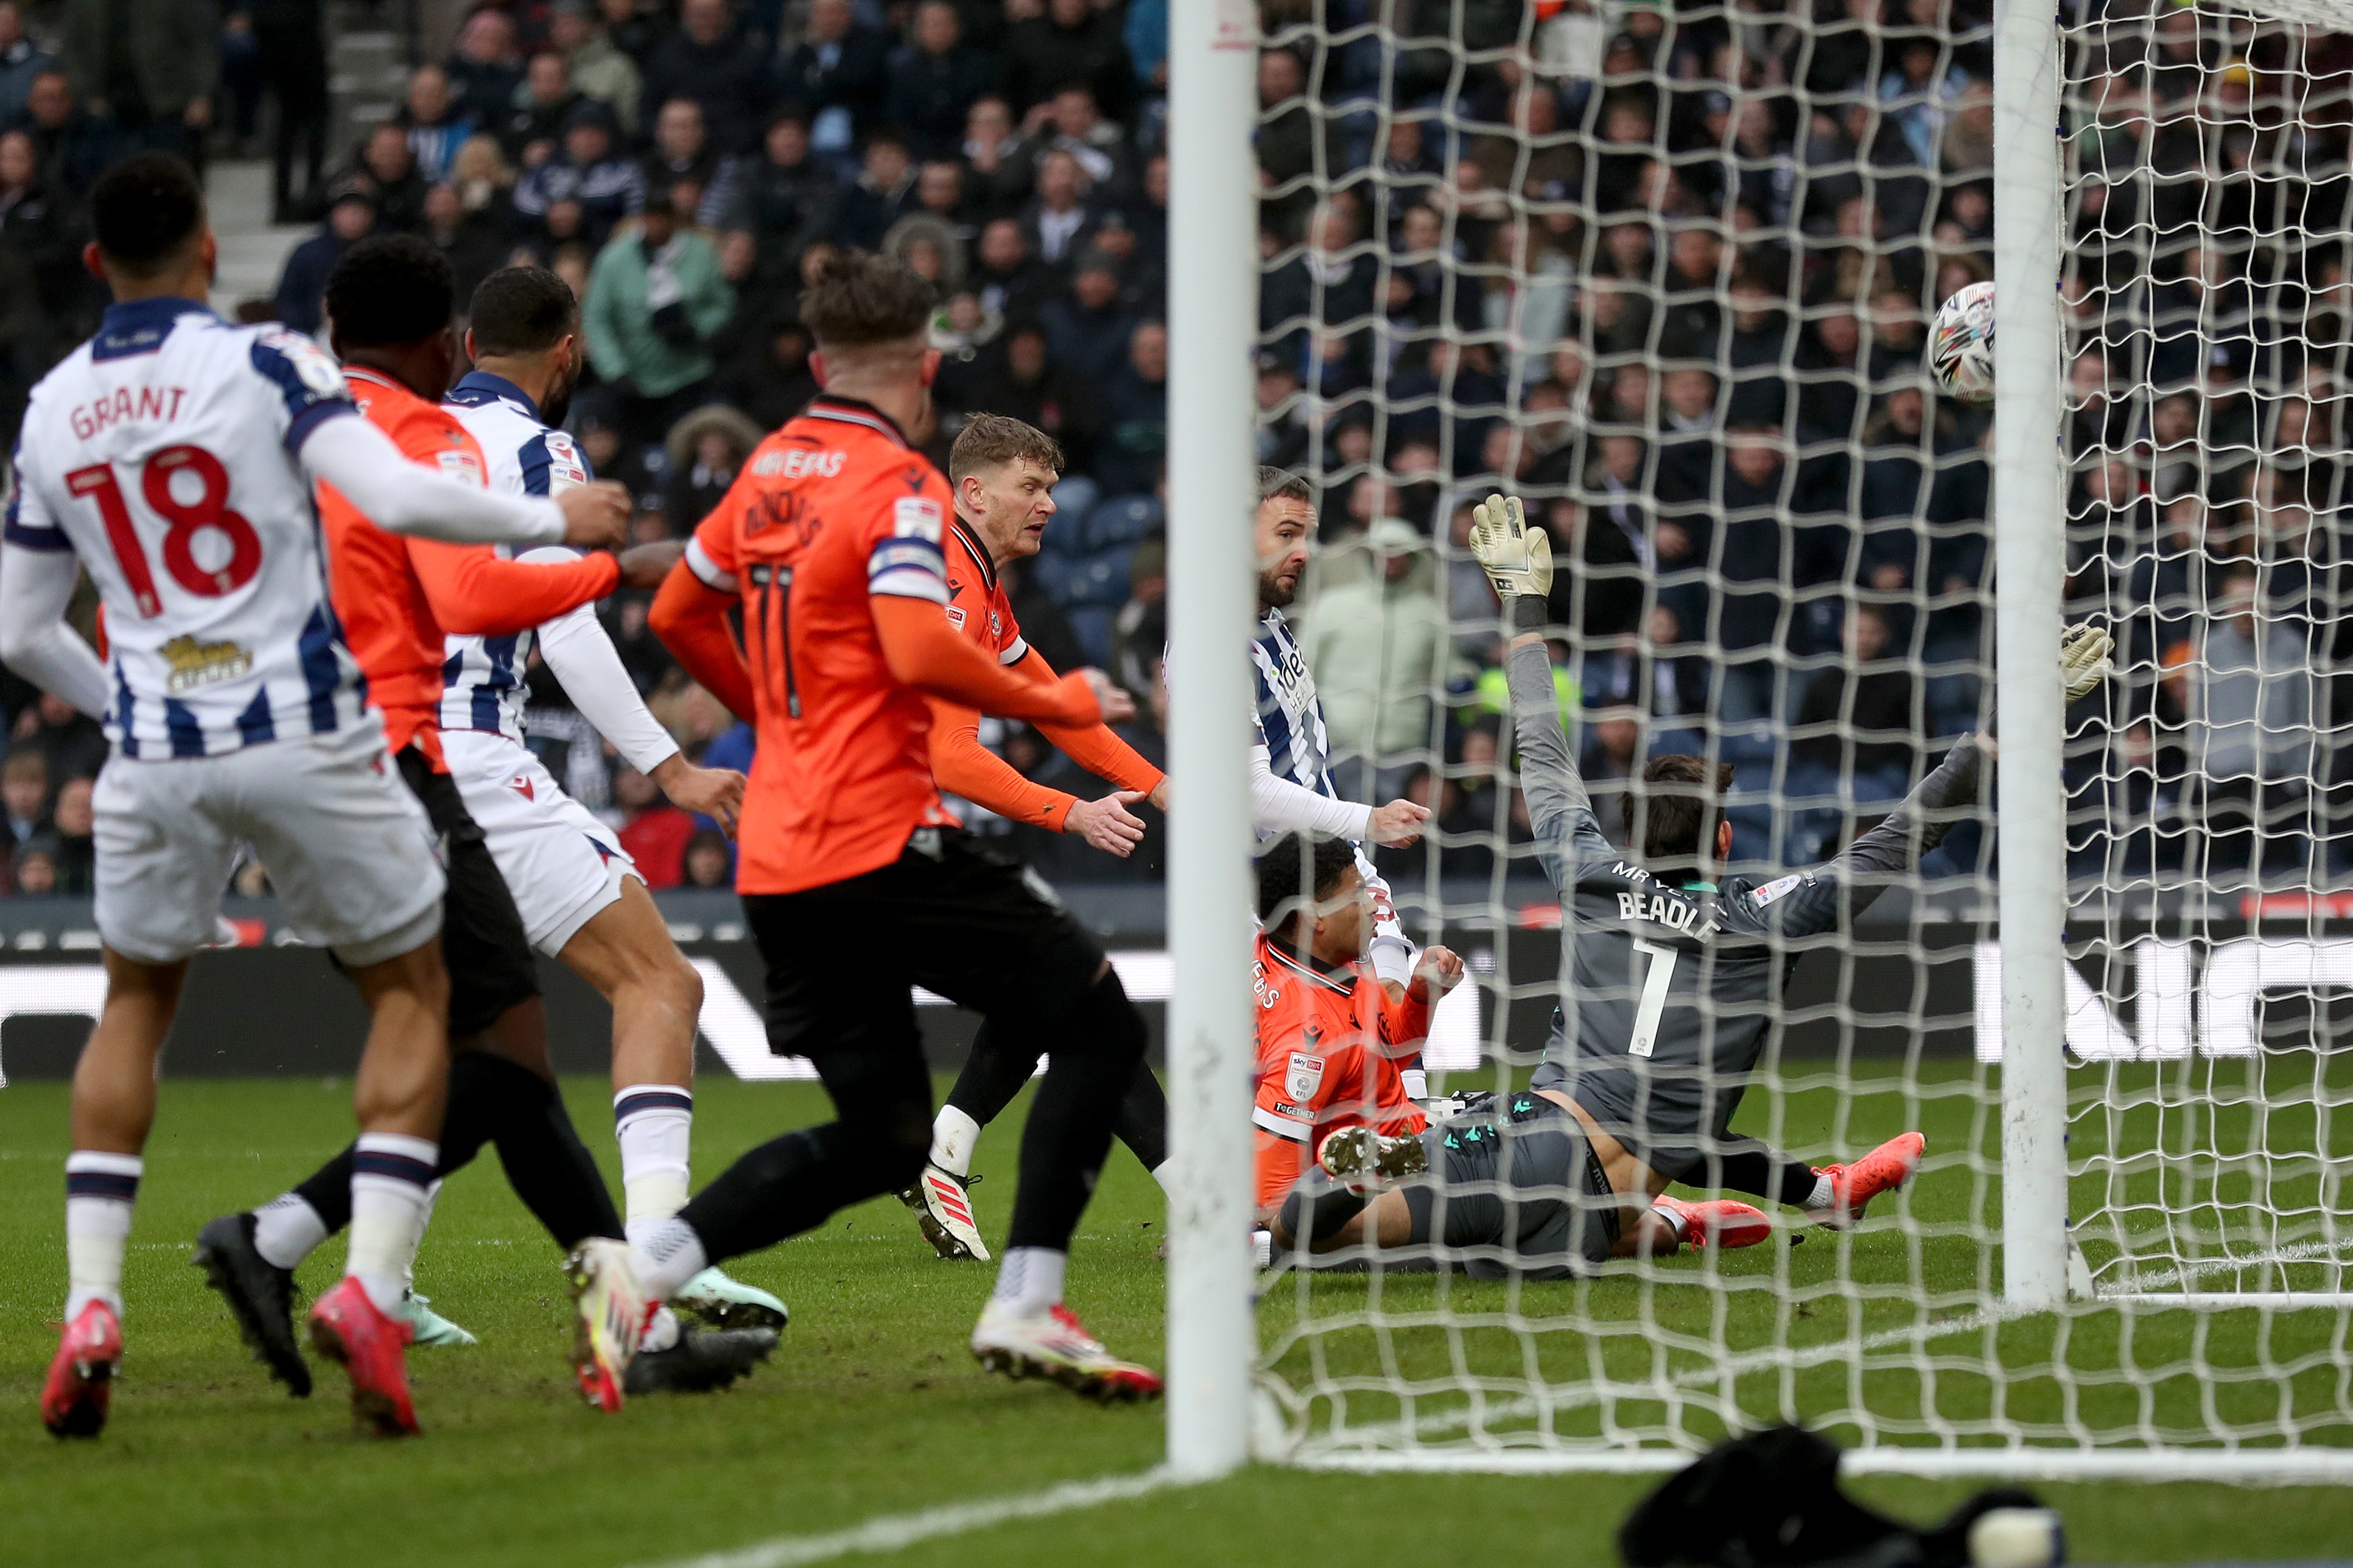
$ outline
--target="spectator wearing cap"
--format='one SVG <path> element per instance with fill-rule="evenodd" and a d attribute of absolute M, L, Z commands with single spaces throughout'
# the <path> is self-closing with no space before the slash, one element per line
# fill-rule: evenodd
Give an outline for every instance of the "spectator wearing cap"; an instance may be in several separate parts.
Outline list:
<path fill-rule="evenodd" d="M 683 184 L 648 203 L 638 223 L 617 233 L 595 260 L 584 309 L 584 324 L 591 363 L 600 377 L 618 389 L 623 396 L 622 423 L 630 438 L 648 442 L 660 437 L 681 416 L 712 396 L 712 341 L 733 313 L 734 300 L 712 242 L 686 225 L 692 210 L 677 211 L 677 197 L 694 189 Z"/>
<path fill-rule="evenodd" d="M 544 50 L 531 58 L 525 75 L 497 129 L 498 142 L 507 157 L 525 167 L 535 166 L 552 155 L 572 110 L 585 100 L 573 87 L 563 55 Z"/>
<path fill-rule="evenodd" d="M 323 291 L 329 275 L 348 248 L 375 229 L 377 212 L 373 193 L 363 180 L 346 176 L 330 188 L 327 215 L 318 233 L 294 248 L 284 266 L 275 298 L 277 319 L 298 332 L 319 333 L 323 317 Z"/>
<path fill-rule="evenodd" d="M 443 68 L 457 108 L 488 125 L 501 121 L 524 75 L 524 64 L 518 48 L 518 36 L 513 18 L 495 6 L 484 5 L 467 19 Z"/>
<path fill-rule="evenodd" d="M 376 208 L 376 227 L 385 232 L 415 232 L 422 224 L 424 197 L 428 185 L 417 170 L 416 159 L 400 127 L 387 121 L 374 128 L 364 143 L 354 174 L 370 186 Z"/>
<path fill-rule="evenodd" d="M 710 144 L 723 153 L 748 153 L 755 144 L 771 95 L 766 68 L 760 52 L 750 47 L 734 26 L 726 0 L 682 0 L 680 28 L 657 47 L 642 67 L 641 123 L 650 122 L 661 105 L 679 96 L 691 99 L 702 108 Z"/>
<path fill-rule="evenodd" d="M 964 139 L 967 114 L 972 105 L 995 81 L 998 69 L 994 58 L 964 44 L 958 9 L 952 0 L 925 0 L 915 12 L 909 43 L 890 57 L 885 114 L 910 139 L 912 149 L 923 160 L 955 158 Z"/>
<path fill-rule="evenodd" d="M 739 160 L 711 146 L 701 105 L 691 99 L 681 97 L 663 104 L 655 121 L 654 145 L 641 162 L 649 190 L 691 181 L 702 191 L 694 220 L 703 227 L 719 227 L 738 202 Z"/>
<path fill-rule="evenodd" d="M 610 110 L 593 99 L 577 105 L 566 121 L 560 151 L 522 178 L 514 193 L 514 208 L 524 221 L 544 227 L 550 209 L 560 202 L 577 202 L 583 211 L 583 233 L 591 245 L 602 245 L 623 218 L 640 213 L 648 203 L 644 178 L 637 163 L 616 151 L 617 122 Z"/>
<path fill-rule="evenodd" d="M 1115 263 L 1103 252 L 1089 251 L 1079 259 L 1069 293 L 1046 300 L 1038 315 L 1055 362 L 1082 383 L 1099 389 L 1116 374 L 1126 358 L 1135 322 L 1119 300 L 1119 279 Z"/>
<path fill-rule="evenodd" d="M 557 0 L 550 11 L 548 39 L 550 48 L 564 58 L 571 85 L 577 91 L 613 109 L 624 138 L 634 139 L 638 130 L 638 111 L 643 82 L 635 60 L 616 44 L 586 0 Z"/>
<path fill-rule="evenodd" d="M 778 95 L 798 103 L 809 113 L 812 145 L 819 154 L 848 163 L 860 142 L 878 122 L 891 89 L 891 47 L 887 36 L 856 22 L 849 0 L 812 0 L 804 40 L 783 59 L 776 78 Z"/>
<path fill-rule="evenodd" d="M 63 62 L 76 98 L 97 118 L 110 121 L 130 148 L 147 147 L 180 153 L 202 171 L 205 132 L 213 122 L 220 70 L 217 23 L 212 6 L 187 4 L 187 0 L 68 0 L 63 19 Z"/>
<path fill-rule="evenodd" d="M 1015 23 L 1007 35 L 1004 85 L 1017 114 L 1025 114 L 1049 99 L 1056 88 L 1074 81 L 1092 88 L 1097 102 L 1113 120 L 1124 121 L 1136 97 L 1135 78 L 1116 16 L 1084 0 L 1049 0 L 1041 11 Z"/>
<path fill-rule="evenodd" d="M 1434 695 L 1444 689 L 1455 666 L 1438 569 L 1428 538 L 1399 518 L 1377 519 L 1359 544 L 1339 548 L 1367 554 L 1369 569 L 1323 588 L 1308 607 L 1300 630 L 1301 649 L 1314 673 L 1336 761 L 1335 778 L 1345 795 L 1360 800 L 1394 799 L 1408 770 L 1430 759 Z"/>
<path fill-rule="evenodd" d="M 0 0 L 0 127 L 12 126 L 24 112 L 33 79 L 56 68 L 54 57 L 42 50 L 24 33 L 22 7 L 16 0 Z"/>

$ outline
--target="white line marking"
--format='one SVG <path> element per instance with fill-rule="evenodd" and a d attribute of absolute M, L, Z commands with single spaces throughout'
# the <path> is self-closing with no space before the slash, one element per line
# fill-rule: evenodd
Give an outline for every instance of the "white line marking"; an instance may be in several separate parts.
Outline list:
<path fill-rule="evenodd" d="M 1791 1349 L 1766 1347 L 1676 1374 L 1659 1386 L 1663 1390 L 1692 1388 L 1781 1368 L 1802 1370 L 1910 1343 L 1975 1331 L 2039 1314 L 2044 1310 L 1999 1304 L 1956 1317 L 1883 1330 L 1855 1341 L 1840 1340 Z M 1474 1417 L 1482 1424 L 1515 1419 L 1549 1408 L 1557 1412 L 1598 1404 L 1600 1396 L 1591 1388 L 1571 1389 L 1541 1402 L 1525 1395 L 1499 1402 L 1458 1406 L 1415 1419 L 1409 1432 L 1404 1422 L 1388 1422 L 1326 1434 L 1303 1442 L 1294 1460 L 1329 1462 L 1354 1452 L 1472 1426 Z M 2204 1276 L 2332 1257 L 2337 1249 L 2327 1242 L 2309 1242 L 2239 1258 L 2201 1261 L 2139 1277 L 2125 1290 L 2157 1293 Z M 2120 1290 L 2103 1290 L 2103 1296 L 2125 1294 Z M 1631 1398 L 1645 1395 L 1620 1388 Z"/>
<path fill-rule="evenodd" d="M 1155 1468 L 1144 1473 L 1064 1483 L 1033 1493 L 942 1507 L 909 1515 L 881 1517 L 825 1535 L 782 1537 L 738 1549 L 673 1561 L 660 1568 L 796 1568 L 852 1554 L 896 1552 L 919 1542 L 987 1528 L 1010 1521 L 1041 1518 L 1138 1498 L 1174 1487 L 1190 1484 L 1166 1468 Z"/>

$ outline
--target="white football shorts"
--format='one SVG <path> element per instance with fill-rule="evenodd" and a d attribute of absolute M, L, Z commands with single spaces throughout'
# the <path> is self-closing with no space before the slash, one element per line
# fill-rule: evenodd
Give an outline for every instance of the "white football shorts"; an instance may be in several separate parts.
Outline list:
<path fill-rule="evenodd" d="M 534 950 L 555 957 L 586 922 L 620 898 L 624 878 L 641 878 L 612 830 L 564 791 L 531 751 L 504 735 L 477 731 L 443 731 L 444 755 L 469 813 L 480 826 L 503 879 L 511 891 Z"/>
<path fill-rule="evenodd" d="M 369 709 L 360 721 L 327 734 L 285 738 L 215 756 L 161 760 L 110 758 L 95 785 L 96 921 L 107 947 L 142 963 L 172 963 L 216 941 L 221 900 L 241 841 L 254 846 L 298 936 L 331 949 L 349 967 L 367 966 L 424 945 L 439 934 L 445 883 L 434 832 L 385 750 L 381 714 Z"/>

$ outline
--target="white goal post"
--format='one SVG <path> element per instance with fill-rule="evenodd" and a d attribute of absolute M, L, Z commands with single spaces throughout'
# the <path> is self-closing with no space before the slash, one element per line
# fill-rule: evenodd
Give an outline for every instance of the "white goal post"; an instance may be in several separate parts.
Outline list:
<path fill-rule="evenodd" d="M 2353 1210 L 2337 1168 L 2353 1151 L 2353 946 L 2352 695 L 2325 621 L 2352 615 L 2353 464 L 2353 95 L 2313 106 L 2320 28 L 2353 29 L 2353 4 L 1794 0 L 1767 13 L 1731 3 L 1208 0 L 1170 7 L 1169 399 L 1170 866 L 1168 1463 L 1193 1478 L 1257 1460 L 1347 1470 L 1664 1471 L 1728 1434 L 1786 1419 L 1826 1430 L 1859 1474 L 2280 1482 L 2353 1479 Z M 1789 942 L 1790 994 L 1728 1128 L 1821 1166 L 1926 1127 L 1926 1164 L 1849 1233 L 1783 1211 L 1763 1246 L 1615 1260 L 1569 1280 L 1379 1266 L 1251 1272 L 1250 811 L 1240 706 L 1250 700 L 1251 468 L 1275 453 L 1315 479 L 1327 538 L 1293 615 L 1358 799 L 1416 792 L 1438 813 L 1420 847 L 1379 858 L 1409 931 L 1470 959 L 1486 1031 L 1482 1064 L 1444 1087 L 1517 1092 L 1540 1060 L 1558 979 L 1557 910 L 1515 817 L 1512 707 L 1494 672 L 1495 608 L 1461 547 L 1461 508 L 1491 489 L 1517 489 L 1554 536 L 1559 706 L 1613 839 L 1646 755 L 1687 752 L 1731 764 L 1732 874 L 1804 874 L 1885 814 L 1960 733 L 1995 727 L 2000 758 L 1976 815 L 1838 932 Z M 1993 416 L 1940 401 L 1920 363 L 1920 328 L 1954 288 L 1989 274 L 1997 289 Z M 2069 708 L 2052 656 L 2065 623 L 2111 624 L 2119 668 L 2108 689 Z M 1905 723 L 1865 716 L 1864 683 L 1901 675 Z M 1441 631 L 1388 607 L 1430 574 Z M 2239 822 L 2229 748 L 2258 756 Z M 2335 360 L 2298 345 L 2343 316 Z"/>

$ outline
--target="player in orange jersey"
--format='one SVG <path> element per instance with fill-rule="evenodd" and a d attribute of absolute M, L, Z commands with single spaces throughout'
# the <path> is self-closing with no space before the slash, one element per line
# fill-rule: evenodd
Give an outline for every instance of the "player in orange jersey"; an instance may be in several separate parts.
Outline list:
<path fill-rule="evenodd" d="M 575 1131 L 554 1083 L 533 955 L 509 889 L 442 761 L 438 721 L 446 633 L 506 634 L 536 625 L 624 585 L 655 586 L 677 558 L 674 545 L 550 565 L 501 559 L 490 546 L 453 546 L 406 539 L 378 529 L 330 486 L 318 498 L 331 556 L 331 596 L 384 719 L 396 766 L 442 839 L 448 882 L 441 935 L 450 981 L 448 1026 L 452 1053 L 448 1109 L 431 1175 L 445 1178 L 493 1142 L 514 1191 L 565 1249 L 591 1236 L 619 1237 L 622 1227 L 599 1170 Z M 423 240 L 398 235 L 363 242 L 340 261 L 326 289 L 335 348 L 362 413 L 415 461 L 480 485 L 487 480 L 480 446 L 438 399 L 454 366 L 453 287 L 447 262 Z M 267 1364 L 299 1394 L 310 1386 L 287 1312 L 294 1263 L 350 1217 L 348 1190 L 357 1150 L 349 1150 L 265 1208 L 213 1221 L 200 1236 L 197 1258 Z M 602 521 L 577 542 L 618 542 L 628 503 L 619 486 L 584 486 L 555 498 L 556 506 Z M 405 1338 L 415 1327 L 407 1308 L 397 1324 Z"/>
<path fill-rule="evenodd" d="M 1407 1250 L 1479 1277 L 1567 1278 L 1613 1257 L 1666 1255 L 1682 1245 L 1742 1247 L 1767 1239 L 1771 1223 L 1754 1206 L 1730 1200 L 1685 1201 L 1640 1191 L 1618 1193 L 1577 1119 L 1544 1090 L 1461 1096 L 1454 1114 L 1432 1125 L 1405 1092 L 1396 1063 L 1417 1047 L 1431 1005 L 1463 977 L 1461 960 L 1442 948 L 1427 949 L 1401 1001 L 1390 1004 L 1361 957 L 1372 936 L 1373 909 L 1347 841 L 1291 833 L 1269 846 L 1259 861 L 1259 908 L 1263 924 L 1259 963 L 1259 1201 L 1275 1248 L 1325 1253 L 1363 1245 Z"/>
<path fill-rule="evenodd" d="M 1418 1058 L 1435 1003 L 1462 980 L 1463 963 L 1451 949 L 1427 947 L 1395 1001 L 1365 959 L 1373 932 L 1375 905 L 1350 842 L 1335 837 L 1311 838 L 1293 833 L 1270 846 L 1258 863 L 1260 920 L 1254 980 L 1257 1012 L 1256 1199 L 1265 1218 L 1277 1206 L 1326 1137 L 1347 1127 L 1368 1126 L 1383 1135 L 1409 1138 L 1428 1127 L 1426 1112 L 1407 1092 L 1401 1068 Z M 1314 898 L 1303 901 L 1299 889 L 1312 878 Z"/>
<path fill-rule="evenodd" d="M 951 625 L 1007 668 L 1042 683 L 1056 674 L 1024 639 L 998 573 L 1008 563 L 1036 554 L 1056 507 L 1051 492 L 1063 468 L 1062 452 L 1052 437 L 1017 419 L 981 413 L 968 419 L 949 457 L 955 507 L 944 540 Z M 934 777 L 944 791 L 1010 819 L 1082 837 L 1098 848 L 1125 858 L 1145 829 L 1128 807 L 1144 799 L 1165 812 L 1168 802 L 1167 778 L 1100 722 L 1082 729 L 1043 724 L 1040 731 L 1068 756 L 1120 788 L 1092 802 L 1029 781 L 980 742 L 976 710 L 934 697 L 931 752 Z M 925 1170 L 901 1195 L 941 1258 L 988 1258 L 967 1194 L 977 1138 L 1035 1074 L 1041 1047 L 983 1026 L 956 1083 L 936 1118 Z M 1156 1179 L 1166 1179 L 1166 1108 L 1160 1084 L 1147 1065 L 1140 1065 L 1113 1129 Z M 1096 688 L 1108 717 L 1125 718 L 1134 701 L 1104 679 Z"/>
<path fill-rule="evenodd" d="M 633 1249 L 591 1242 L 578 1256 L 575 1279 L 585 1327 L 606 1377 L 625 1369 L 645 1300 L 661 1300 L 703 1267 L 807 1230 L 844 1205 L 904 1187 L 923 1168 L 932 1096 L 909 988 L 921 983 L 1051 1053 L 1051 1063 L 1026 1126 L 1008 1250 L 970 1347 L 989 1368 L 1048 1377 L 1102 1398 L 1156 1394 L 1156 1376 L 1111 1356 L 1061 1302 L 1068 1246 L 1109 1144 L 1111 1118 L 1142 1057 L 1145 1029 L 1100 949 L 1032 875 L 976 847 L 944 808 L 930 768 L 931 697 L 1030 721 L 1087 727 L 1100 709 L 1083 675 L 1041 683 L 1005 668 L 949 625 L 943 541 L 953 503 L 945 479 L 917 450 L 933 427 L 930 288 L 901 261 L 851 252 L 826 259 L 803 299 L 823 394 L 757 447 L 657 599 L 651 624 L 693 675 L 758 728 L 759 745 L 743 809 L 738 889 L 768 973 L 765 1021 L 773 1050 L 812 1058 L 839 1117 L 753 1150 Z M 725 617 L 740 605 L 745 646 L 737 647 Z"/>

